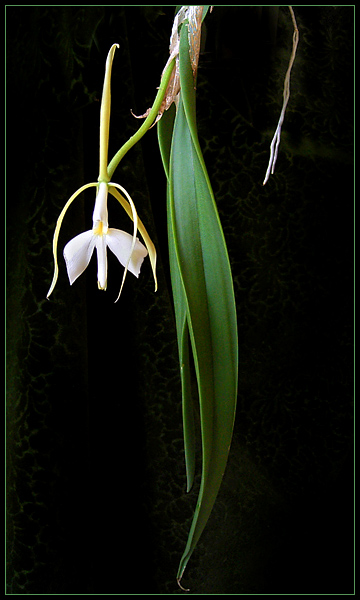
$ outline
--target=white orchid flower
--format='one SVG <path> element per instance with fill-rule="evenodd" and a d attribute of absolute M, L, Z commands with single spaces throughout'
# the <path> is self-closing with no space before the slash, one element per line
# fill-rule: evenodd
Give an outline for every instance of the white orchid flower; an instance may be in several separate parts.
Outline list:
<path fill-rule="evenodd" d="M 64 255 L 70 286 L 82 274 L 88 265 L 96 248 L 98 268 L 98 288 L 106 291 L 107 283 L 107 249 L 110 249 L 125 268 L 119 294 L 117 300 L 120 296 L 128 270 L 138 278 L 141 266 L 145 257 L 149 254 L 155 282 L 155 292 L 157 288 L 156 271 L 156 250 L 144 226 L 138 217 L 135 206 L 128 192 L 119 184 L 109 181 L 109 174 L 107 164 L 110 112 L 110 88 L 111 70 L 114 53 L 119 44 L 114 44 L 111 48 L 107 57 L 100 116 L 100 169 L 98 181 L 86 184 L 78 189 L 69 199 L 61 212 L 56 225 L 53 241 L 54 269 L 53 279 L 47 295 L 48 298 L 55 287 L 58 275 L 57 246 L 60 229 L 66 212 L 76 197 L 89 187 L 96 187 L 97 191 L 93 216 L 93 225 L 92 229 L 79 234 L 67 243 L 64 249 Z M 114 196 L 119 202 L 133 221 L 133 235 L 118 229 L 110 228 L 108 224 L 108 210 L 107 203 L 108 193 Z M 136 236 L 138 229 L 143 238 L 145 247 Z"/>
<path fill-rule="evenodd" d="M 98 268 L 98 288 L 105 290 L 107 285 L 107 247 L 113 252 L 121 264 L 138 278 L 141 265 L 148 252 L 145 246 L 136 238 L 134 246 L 132 236 L 126 232 L 108 227 L 108 215 L 107 204 L 108 184 L 102 181 L 99 185 L 93 216 L 93 226 L 92 230 L 84 232 L 72 239 L 64 248 L 64 254 L 70 285 L 81 275 L 88 265 L 94 250 L 96 248 Z"/>

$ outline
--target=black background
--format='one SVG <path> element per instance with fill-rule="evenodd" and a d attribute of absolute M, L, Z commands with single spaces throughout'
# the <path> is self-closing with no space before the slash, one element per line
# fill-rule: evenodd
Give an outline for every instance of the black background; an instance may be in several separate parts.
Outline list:
<path fill-rule="evenodd" d="M 145 261 L 138 281 L 129 274 L 121 300 L 114 305 L 123 272 L 110 256 L 107 293 L 96 290 L 96 260 L 70 289 L 61 252 L 66 241 L 91 226 L 94 192 L 87 192 L 68 210 L 59 239 L 60 278 L 50 301 L 45 299 L 52 277 L 52 235 L 58 214 L 70 195 L 84 183 L 97 180 L 99 111 L 106 55 L 112 43 L 121 43 L 113 64 L 110 157 L 140 125 L 129 113 L 142 114 L 152 104 L 167 57 L 174 7 L 47 6 L 6 7 L 7 62 L 7 392 L 7 502 L 8 594 L 182 594 L 174 579 L 190 525 L 199 484 L 186 496 L 181 421 L 181 395 L 167 253 L 165 180 L 158 151 L 155 127 L 124 159 L 112 179 L 128 189 L 159 251 L 159 290 L 155 295 L 149 261 Z M 227 472 L 211 517 L 182 581 L 194 594 L 353 593 L 353 405 L 353 7 L 295 7 L 300 36 L 275 176 L 263 187 L 271 140 L 281 109 L 283 82 L 291 50 L 292 24 L 287 7 L 223 7 L 208 14 L 197 83 L 199 136 L 218 205 L 231 260 L 238 313 L 240 365 L 237 419 Z M 110 226 L 131 230 L 130 222 L 116 202 L 109 203 Z"/>

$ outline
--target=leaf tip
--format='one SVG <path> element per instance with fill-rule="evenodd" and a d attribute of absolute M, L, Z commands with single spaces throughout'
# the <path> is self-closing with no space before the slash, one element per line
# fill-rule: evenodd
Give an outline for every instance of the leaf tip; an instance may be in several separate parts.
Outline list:
<path fill-rule="evenodd" d="M 185 592 L 189 592 L 190 590 L 190 588 L 185 588 L 181 585 L 180 581 L 181 583 L 181 577 L 179 578 L 177 578 L 177 583 L 181 590 Z"/>

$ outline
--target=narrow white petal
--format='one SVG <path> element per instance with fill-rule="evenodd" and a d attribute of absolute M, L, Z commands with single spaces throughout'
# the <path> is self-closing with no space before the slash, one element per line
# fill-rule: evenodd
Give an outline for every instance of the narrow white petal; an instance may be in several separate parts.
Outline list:
<path fill-rule="evenodd" d="M 106 236 L 107 244 L 110 249 L 115 255 L 121 264 L 126 267 L 130 255 L 133 239 L 131 235 L 123 231 L 113 228 L 109 228 Z M 127 269 L 137 277 L 139 276 L 141 266 L 144 259 L 147 256 L 148 252 L 145 246 L 137 238 L 135 244 Z"/>
<path fill-rule="evenodd" d="M 107 255 L 106 240 L 107 236 L 103 235 L 97 235 L 96 238 L 97 262 L 98 266 L 98 270 L 97 274 L 98 280 L 98 285 L 99 289 L 106 290 L 107 284 Z"/>
<path fill-rule="evenodd" d="M 58 218 L 55 229 L 53 239 L 54 270 L 53 279 L 49 290 L 47 294 L 47 299 L 49 297 L 55 287 L 58 275 L 57 247 L 59 234 L 61 227 L 63 219 L 69 207 L 75 199 L 78 196 L 85 190 L 90 187 L 98 186 L 98 183 L 92 182 L 81 187 L 72 195 L 66 203 L 61 212 Z"/>
<path fill-rule="evenodd" d="M 144 241 L 149 254 L 149 257 L 153 273 L 155 284 L 155 291 L 157 291 L 156 264 L 157 258 L 156 249 L 144 225 L 140 219 L 138 219 L 138 229 Z M 132 208 L 129 201 L 117 190 L 118 184 L 109 183 L 109 191 L 118 201 L 130 217 L 133 218 Z M 125 190 L 119 186 L 119 189 L 123 192 L 127 191 Z"/>
<path fill-rule="evenodd" d="M 66 264 L 70 285 L 82 274 L 88 265 L 94 249 L 95 243 L 95 237 L 92 230 L 80 234 L 68 242 L 65 247 L 63 252 Z"/>

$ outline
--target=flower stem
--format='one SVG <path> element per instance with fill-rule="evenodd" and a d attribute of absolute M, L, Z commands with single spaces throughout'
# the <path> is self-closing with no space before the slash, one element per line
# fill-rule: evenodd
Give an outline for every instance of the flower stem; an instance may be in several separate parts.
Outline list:
<path fill-rule="evenodd" d="M 142 125 L 138 130 L 119 150 L 114 156 L 107 167 L 107 171 L 110 181 L 115 170 L 126 153 L 139 141 L 152 125 L 158 114 L 162 103 L 164 99 L 169 82 L 175 65 L 175 58 L 169 64 L 162 77 L 158 91 L 152 107 L 148 115 Z"/>

